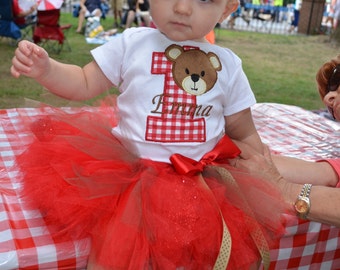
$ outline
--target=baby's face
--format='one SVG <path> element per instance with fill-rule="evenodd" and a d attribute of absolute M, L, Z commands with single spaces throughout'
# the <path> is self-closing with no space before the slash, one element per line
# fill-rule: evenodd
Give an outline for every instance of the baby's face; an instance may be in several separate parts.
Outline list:
<path fill-rule="evenodd" d="M 234 0 L 150 0 L 150 10 L 152 18 L 157 28 L 169 38 L 174 41 L 184 41 L 188 40 L 205 41 L 204 37 L 211 31 L 220 20 L 222 20 L 231 14 L 238 7 L 238 2 Z"/>

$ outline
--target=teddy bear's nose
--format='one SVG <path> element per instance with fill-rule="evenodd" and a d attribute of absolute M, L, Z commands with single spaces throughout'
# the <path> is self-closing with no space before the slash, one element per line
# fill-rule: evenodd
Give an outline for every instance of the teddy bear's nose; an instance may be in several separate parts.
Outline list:
<path fill-rule="evenodd" d="M 201 77 L 197 74 L 193 74 L 192 73 L 191 78 L 193 82 L 197 82 L 199 79 Z"/>

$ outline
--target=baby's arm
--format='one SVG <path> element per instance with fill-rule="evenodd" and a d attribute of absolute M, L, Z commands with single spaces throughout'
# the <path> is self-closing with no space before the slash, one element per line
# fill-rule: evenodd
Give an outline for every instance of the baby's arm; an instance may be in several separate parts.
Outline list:
<path fill-rule="evenodd" d="M 226 126 L 225 127 L 226 133 L 231 139 L 240 141 L 250 146 L 260 153 L 263 153 L 263 144 L 254 124 L 252 117 L 251 111 L 249 108 L 242 111 L 232 115 L 225 117 Z"/>
<path fill-rule="evenodd" d="M 113 86 L 112 84 L 103 73 L 95 61 L 91 62 L 82 68 L 76 65 L 64 64 L 56 61 L 49 57 L 47 52 L 42 48 L 35 44 L 28 41 L 21 41 L 16 49 L 15 54 L 12 60 L 11 74 L 17 79 L 21 74 L 34 79 L 46 88 L 51 92 L 59 96 L 72 100 L 85 100 L 93 97 L 107 90 Z"/>

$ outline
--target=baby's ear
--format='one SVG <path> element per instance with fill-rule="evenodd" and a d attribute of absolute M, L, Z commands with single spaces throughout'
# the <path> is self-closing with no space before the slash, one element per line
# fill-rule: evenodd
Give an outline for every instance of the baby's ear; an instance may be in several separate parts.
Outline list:
<path fill-rule="evenodd" d="M 235 0 L 227 0 L 226 6 L 224 11 L 219 20 L 219 23 L 221 23 L 230 15 L 237 10 L 237 9 L 239 5 L 239 1 Z"/>

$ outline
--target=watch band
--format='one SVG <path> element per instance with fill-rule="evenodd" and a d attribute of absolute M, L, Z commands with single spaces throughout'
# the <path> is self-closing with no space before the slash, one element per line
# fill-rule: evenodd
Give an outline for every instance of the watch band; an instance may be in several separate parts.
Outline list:
<path fill-rule="evenodd" d="M 305 197 L 309 198 L 311 192 L 312 184 L 304 184 L 302 189 L 301 190 L 299 197 Z"/>
<path fill-rule="evenodd" d="M 294 205 L 297 216 L 302 219 L 307 219 L 307 215 L 309 214 L 311 205 L 310 199 L 309 197 L 311 192 L 312 184 L 304 184 L 299 195 L 298 196 L 296 201 Z"/>

